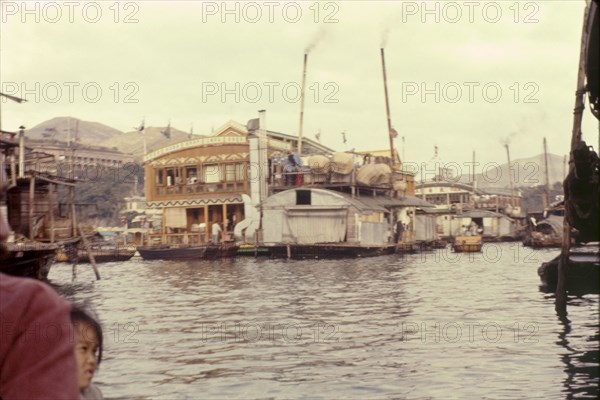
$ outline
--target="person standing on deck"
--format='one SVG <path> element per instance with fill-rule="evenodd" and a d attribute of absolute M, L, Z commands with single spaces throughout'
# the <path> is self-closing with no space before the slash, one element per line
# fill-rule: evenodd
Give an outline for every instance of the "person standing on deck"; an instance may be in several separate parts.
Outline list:
<path fill-rule="evenodd" d="M 294 185 L 296 180 L 296 175 L 297 165 L 296 160 L 292 152 L 288 152 L 287 160 L 285 161 L 284 168 L 285 178 L 284 176 L 285 186 Z"/>
<path fill-rule="evenodd" d="M 222 231 L 221 227 L 220 227 L 218 222 L 216 222 L 212 224 L 212 241 L 215 245 L 219 244 L 219 233 L 223 232 Z"/>

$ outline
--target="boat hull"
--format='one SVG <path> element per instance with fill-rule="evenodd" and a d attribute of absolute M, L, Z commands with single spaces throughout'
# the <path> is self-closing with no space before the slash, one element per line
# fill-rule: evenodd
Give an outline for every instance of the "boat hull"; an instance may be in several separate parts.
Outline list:
<path fill-rule="evenodd" d="M 116 262 L 120 262 L 127 261 L 132 258 L 135 253 L 135 249 L 124 248 L 112 249 L 94 248 L 90 250 L 93 256 L 96 263 Z M 78 250 L 78 263 L 90 263 L 90 258 L 88 252 L 85 250 Z"/>
<path fill-rule="evenodd" d="M 176 247 L 164 246 L 158 246 L 154 247 L 142 246 L 138 247 L 137 249 L 141 257 L 146 260 L 198 260 L 209 259 L 228 258 L 236 256 L 239 246 L 235 245 L 207 245 L 203 246 Z"/>
<path fill-rule="evenodd" d="M 55 260 L 57 247 L 53 245 L 48 245 L 40 243 L 33 245 L 25 245 L 21 246 L 12 243 L 4 244 L 6 250 L 3 256 L 0 260 L 0 272 L 15 276 L 27 277 L 42 280 L 46 280 L 51 266 Z"/>
<path fill-rule="evenodd" d="M 390 254 L 394 254 L 396 250 L 395 245 L 383 246 L 358 246 L 344 245 L 322 244 L 290 244 L 288 245 L 282 245 L 266 246 L 269 257 L 274 258 L 305 259 L 334 259 L 353 258 L 372 257 Z"/>
<path fill-rule="evenodd" d="M 599 293 L 600 289 L 600 256 L 597 249 L 582 249 L 575 249 L 570 252 L 567 270 L 566 286 L 569 293 L 574 294 Z M 541 280 L 541 284 L 540 289 L 544 292 L 555 292 L 558 280 L 558 267 L 560 255 L 552 260 L 544 263 L 538 269 L 538 274 Z"/>
<path fill-rule="evenodd" d="M 478 235 L 474 236 L 459 236 L 455 237 L 452 248 L 456 252 L 480 252 L 482 248 L 482 237 Z"/>

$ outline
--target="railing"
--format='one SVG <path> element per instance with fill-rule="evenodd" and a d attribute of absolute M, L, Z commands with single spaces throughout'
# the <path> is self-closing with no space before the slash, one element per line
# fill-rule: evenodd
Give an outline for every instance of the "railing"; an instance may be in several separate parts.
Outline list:
<path fill-rule="evenodd" d="M 194 245 L 201 244 L 206 242 L 205 232 L 193 232 L 189 233 L 185 232 L 186 233 L 148 234 L 148 243 L 145 243 L 150 245 L 163 244 L 175 246 L 180 245 Z"/>
<path fill-rule="evenodd" d="M 235 193 L 246 192 L 248 189 L 248 185 L 246 181 L 239 181 L 237 182 L 228 182 L 206 183 L 195 183 L 179 184 L 167 186 L 156 186 L 156 196 L 175 195 L 204 194 L 221 193 Z"/>
<path fill-rule="evenodd" d="M 328 173 L 321 173 L 315 172 L 309 169 L 303 169 L 299 171 L 276 171 L 271 174 L 270 184 L 273 188 L 280 189 L 290 187 L 308 185 L 351 185 L 355 184 L 355 172 L 345 175 L 332 172 Z"/>

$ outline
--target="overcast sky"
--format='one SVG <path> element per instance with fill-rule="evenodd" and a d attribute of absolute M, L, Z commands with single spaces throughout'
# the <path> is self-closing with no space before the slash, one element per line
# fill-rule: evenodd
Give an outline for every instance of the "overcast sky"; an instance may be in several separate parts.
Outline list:
<path fill-rule="evenodd" d="M 2 0 L 0 79 L 3 92 L 27 98 L 28 103 L 1 102 L 2 128 L 15 131 L 20 124 L 30 127 L 56 116 L 69 116 L 102 123 L 127 132 L 145 117 L 147 127 L 170 124 L 184 131 L 207 134 L 231 119 L 243 123 L 257 116 L 258 109 L 266 109 L 268 129 L 291 134 L 298 134 L 300 107 L 298 92 L 302 76 L 302 62 L 305 49 L 313 44 L 308 57 L 304 135 L 313 139 L 320 130 L 322 143 L 340 150 L 389 148 L 380 53 L 380 45 L 385 47 L 392 124 L 399 134 L 395 144 L 407 162 L 429 160 L 437 143 L 443 161 L 469 162 L 475 149 L 478 161 L 505 163 L 504 141 L 510 140 L 513 159 L 542 153 L 542 139 L 546 135 L 551 153 L 566 154 L 570 140 L 584 1 L 569 1 L 427 2 L 325 2 L 163 2 L 157 1 L 21 3 Z M 598 123 L 586 109 L 583 136 L 595 145 L 598 133 Z M 349 143 L 343 144 L 341 132 L 345 132 Z"/>

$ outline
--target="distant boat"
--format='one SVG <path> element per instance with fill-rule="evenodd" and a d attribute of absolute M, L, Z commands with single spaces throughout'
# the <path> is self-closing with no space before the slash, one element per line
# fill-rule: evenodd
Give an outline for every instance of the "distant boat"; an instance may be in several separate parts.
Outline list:
<path fill-rule="evenodd" d="M 455 236 L 452 246 L 455 252 L 480 252 L 482 248 L 482 235 L 472 235 L 470 236 L 466 235 Z"/>
<path fill-rule="evenodd" d="M 222 258 L 230 258 L 236 256 L 239 246 L 232 243 L 223 243 L 218 245 L 211 244 L 194 246 L 172 246 L 168 245 L 142 246 L 137 247 L 137 251 L 144 260 L 208 260 Z"/>
<path fill-rule="evenodd" d="M 123 246 L 107 244 L 91 244 L 89 250 L 93 255 L 96 263 L 116 262 L 127 261 L 132 258 L 136 250 L 134 246 Z M 77 255 L 78 255 L 78 263 L 90 263 L 89 252 L 85 249 L 78 249 Z"/>
<path fill-rule="evenodd" d="M 545 219 L 537 223 L 524 242 L 527 245 L 535 248 L 546 247 L 561 247 L 563 239 L 563 216 L 550 215 Z"/>
<path fill-rule="evenodd" d="M 555 247 L 561 247 L 563 239 L 564 201 L 554 203 L 543 211 L 545 213 L 533 213 L 529 214 L 528 225 L 525 236 L 523 239 L 523 245 L 536 248 Z"/>

